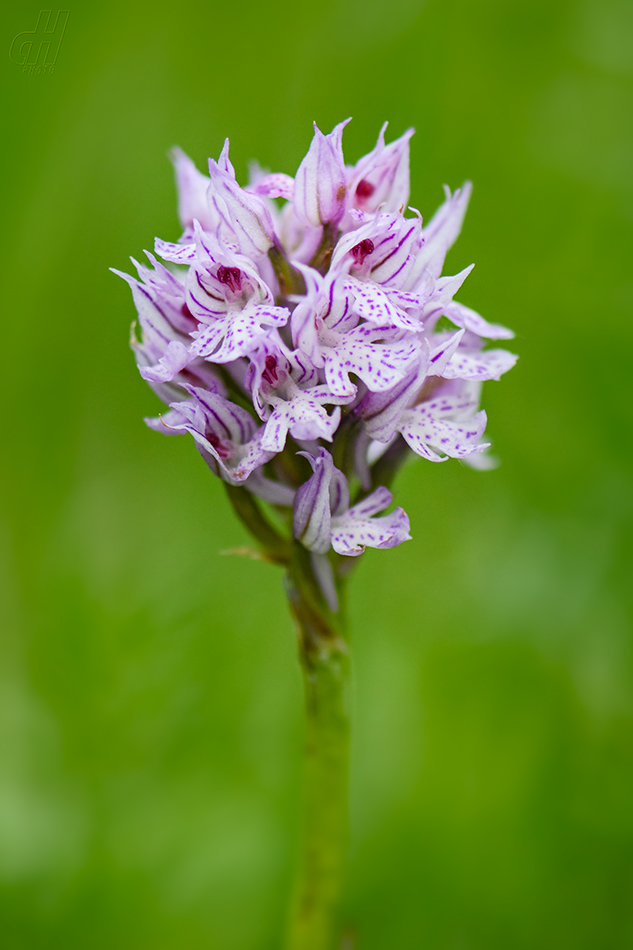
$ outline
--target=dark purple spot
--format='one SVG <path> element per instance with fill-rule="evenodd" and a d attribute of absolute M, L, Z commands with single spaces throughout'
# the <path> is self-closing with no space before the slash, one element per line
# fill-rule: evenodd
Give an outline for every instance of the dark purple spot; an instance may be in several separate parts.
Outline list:
<path fill-rule="evenodd" d="M 356 189 L 356 197 L 361 204 L 371 197 L 375 190 L 375 186 L 366 179 L 361 179 Z"/>
<path fill-rule="evenodd" d="M 232 446 L 228 443 L 223 443 L 217 434 L 211 431 L 207 433 L 207 439 L 216 451 L 218 455 L 221 459 L 227 459 L 231 457 L 233 453 Z"/>
<path fill-rule="evenodd" d="M 217 272 L 217 277 L 220 282 L 228 285 L 231 290 L 235 293 L 241 292 L 241 283 L 242 277 L 240 269 L 231 267 L 227 267 L 220 265 Z"/>
<path fill-rule="evenodd" d="M 374 242 L 370 239 L 363 239 L 361 242 L 353 247 L 350 252 L 355 262 L 358 266 L 362 265 L 366 257 L 374 251 Z"/>
<path fill-rule="evenodd" d="M 278 381 L 277 368 L 277 358 L 273 355 L 270 354 L 266 356 L 265 363 L 265 368 L 262 374 L 262 378 L 272 385 L 273 385 Z"/>

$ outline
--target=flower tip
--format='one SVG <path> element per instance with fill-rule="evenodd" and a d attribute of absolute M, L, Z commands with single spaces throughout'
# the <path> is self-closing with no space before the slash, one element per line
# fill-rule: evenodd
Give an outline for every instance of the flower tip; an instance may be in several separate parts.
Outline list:
<path fill-rule="evenodd" d="M 351 116 L 339 123 L 334 127 L 329 135 L 333 135 L 336 133 L 342 134 L 343 129 L 353 120 Z M 320 135 L 325 138 L 328 137 L 322 133 L 317 124 L 316 121 L 313 121 L 313 126 L 315 133 Z"/>
<path fill-rule="evenodd" d="M 229 158 L 229 140 L 227 136 L 225 140 L 223 148 L 218 160 L 218 164 L 222 171 L 235 181 L 236 176 L 234 168 Z"/>
<path fill-rule="evenodd" d="M 351 116 L 345 120 L 337 124 L 332 131 L 332 136 L 337 135 L 339 142 L 342 138 L 343 131 L 348 124 L 353 120 Z"/>
<path fill-rule="evenodd" d="M 164 420 L 163 415 L 159 413 L 158 417 L 162 426 L 168 429 L 174 429 L 174 427 L 167 424 Z"/>

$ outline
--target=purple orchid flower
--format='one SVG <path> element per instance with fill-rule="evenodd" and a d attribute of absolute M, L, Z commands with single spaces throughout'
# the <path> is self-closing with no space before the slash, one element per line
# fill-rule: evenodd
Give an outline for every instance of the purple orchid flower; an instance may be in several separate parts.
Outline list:
<path fill-rule="evenodd" d="M 252 354 L 246 382 L 250 382 L 253 404 L 261 419 L 266 421 L 262 444 L 263 448 L 276 452 L 282 452 L 289 432 L 297 441 L 312 441 L 321 438 L 331 443 L 338 427 L 341 414 L 340 405 L 350 402 L 354 394 L 339 396 L 332 393 L 328 385 L 318 385 L 318 373 L 307 358 L 288 349 L 279 336 L 275 337 L 271 334 L 266 342 L 260 345 Z M 335 407 L 329 415 L 325 408 L 327 404 Z"/>
<path fill-rule="evenodd" d="M 397 508 L 387 516 L 375 517 L 378 513 L 388 507 L 392 501 L 391 493 L 384 487 L 379 488 L 353 507 L 349 508 L 349 488 L 344 474 L 335 468 L 330 453 L 321 447 L 317 456 L 303 453 L 310 463 L 314 474 L 297 492 L 294 504 L 293 532 L 303 545 L 316 554 L 326 554 L 332 547 L 337 553 L 348 556 L 359 556 L 367 547 L 386 548 L 394 547 L 409 539 L 409 519 L 402 508 Z"/>
<path fill-rule="evenodd" d="M 307 294 L 294 311 L 292 321 L 293 339 L 297 347 L 307 353 L 315 366 L 324 370 L 325 380 L 333 395 L 342 397 L 356 394 L 357 388 L 350 378 L 352 372 L 372 391 L 383 391 L 392 387 L 406 374 L 419 349 L 417 338 L 390 318 L 390 313 L 385 310 L 375 313 L 375 320 L 360 323 L 361 316 L 344 281 L 334 277 L 325 280 L 315 271 L 298 264 L 306 280 Z"/>
<path fill-rule="evenodd" d="M 175 276 L 147 252 L 153 270 L 133 260 L 141 281 L 117 270 L 111 269 L 129 283 L 137 309 L 142 336 L 139 342 L 133 326 L 131 341 L 141 376 L 148 381 L 162 401 L 168 404 L 182 395 L 177 385 L 185 381 L 196 382 L 218 392 L 218 379 L 209 366 L 189 352 L 190 341 L 189 334 L 194 331 L 196 324 L 186 306 L 185 288 Z"/>
<path fill-rule="evenodd" d="M 388 123 L 384 123 L 380 131 L 377 143 L 373 150 L 361 159 L 351 171 L 348 187 L 351 207 L 369 214 L 375 213 L 379 208 L 386 212 L 398 212 L 406 206 L 409 198 L 409 141 L 414 133 L 414 129 L 409 129 L 398 139 L 385 146 L 384 135 Z"/>
<path fill-rule="evenodd" d="M 250 259 L 201 229 L 197 220 L 194 224 L 195 245 L 169 245 L 164 242 L 157 242 L 162 257 L 178 264 L 188 262 L 190 266 L 186 281 L 186 305 L 191 316 L 197 323 L 197 328 L 189 333 L 195 340 L 189 351 L 192 356 L 198 356 L 216 363 L 227 363 L 247 354 L 258 342 L 266 337 L 271 328 L 285 325 L 291 313 L 287 308 L 275 306 L 272 293 Z"/>
<path fill-rule="evenodd" d="M 261 446 L 263 431 L 247 411 L 216 393 L 193 386 L 184 385 L 190 399 L 171 404 L 171 412 L 157 419 L 146 419 L 147 424 L 152 428 L 159 431 L 161 426 L 176 432 L 189 432 L 193 437 L 203 457 L 215 473 L 233 484 L 242 484 L 257 469 L 270 460 L 274 453 L 266 450 Z"/>
<path fill-rule="evenodd" d="M 386 145 L 384 125 L 371 152 L 346 168 L 342 148 L 343 121 L 326 136 L 316 126 L 310 147 L 295 176 L 253 168 L 247 188 L 240 187 L 225 144 L 217 161 L 209 161 L 209 176 L 202 174 L 182 151 L 173 151 L 183 233 L 177 242 L 156 241 L 155 252 L 165 263 L 148 254 L 150 266 L 137 264 L 138 278 L 121 274 L 131 287 L 142 335 L 132 343 L 141 374 L 170 409 L 164 416 L 146 420 L 153 429 L 170 434 L 189 432 L 212 471 L 232 486 L 240 485 L 276 505 L 294 508 L 294 535 L 311 553 L 316 574 L 330 604 L 335 602 L 334 583 L 326 556 L 329 550 L 355 557 L 367 546 L 386 548 L 408 539 L 408 520 L 401 510 L 378 516 L 392 500 L 386 487 L 375 487 L 378 460 L 387 452 L 401 453 L 404 447 L 433 462 L 457 457 L 481 468 L 487 464 L 486 415 L 479 407 L 482 381 L 497 379 L 515 364 L 516 355 L 486 342 L 512 338 L 511 330 L 487 320 L 456 299 L 472 267 L 450 276 L 442 275 L 446 253 L 459 235 L 472 189 L 468 183 L 447 197 L 427 225 L 415 209 L 405 210 L 409 197 L 409 146 L 413 129 Z M 367 496 L 350 508 L 348 478 L 357 479 Z M 305 464 L 289 456 L 300 448 L 309 460 L 313 475 L 304 482 Z"/>

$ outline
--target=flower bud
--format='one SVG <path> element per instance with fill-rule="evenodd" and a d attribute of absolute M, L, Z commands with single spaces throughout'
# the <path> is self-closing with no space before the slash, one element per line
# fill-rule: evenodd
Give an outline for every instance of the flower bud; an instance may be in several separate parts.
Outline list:
<path fill-rule="evenodd" d="M 382 205 L 385 212 L 397 212 L 408 203 L 409 195 L 409 140 L 414 133 L 414 129 L 409 129 L 398 139 L 386 146 L 384 140 L 386 122 L 381 131 L 375 148 L 358 162 L 353 171 L 349 189 L 351 202 L 353 206 L 367 213 L 373 213 Z"/>
<path fill-rule="evenodd" d="M 296 213 L 301 220 L 313 226 L 338 224 L 344 214 L 347 194 L 346 181 L 346 173 L 342 149 L 342 132 L 349 119 L 336 126 L 329 135 L 324 135 L 314 123 L 315 133 L 309 150 L 298 169 L 295 179 L 294 204 Z"/>

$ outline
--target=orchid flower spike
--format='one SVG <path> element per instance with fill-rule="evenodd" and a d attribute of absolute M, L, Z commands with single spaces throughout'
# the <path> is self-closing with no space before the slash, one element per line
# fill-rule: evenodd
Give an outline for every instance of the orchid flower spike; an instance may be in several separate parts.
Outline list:
<path fill-rule="evenodd" d="M 299 544 L 317 560 L 319 577 L 326 577 L 325 559 L 358 557 L 367 547 L 387 549 L 409 539 L 409 520 L 401 507 L 384 514 L 393 499 L 387 484 L 410 452 L 434 463 L 454 458 L 479 469 L 491 466 L 486 413 L 479 408 L 483 382 L 498 379 L 514 365 L 517 356 L 488 342 L 509 339 L 513 332 L 487 320 L 455 298 L 472 268 L 443 276 L 444 257 L 461 230 L 471 191 L 470 183 L 451 193 L 427 224 L 418 212 L 408 210 L 410 129 L 386 144 L 384 124 L 373 149 L 352 166 L 345 165 L 341 140 L 347 119 L 325 135 L 315 123 L 312 142 L 295 176 L 255 168 L 246 188 L 239 184 L 225 144 L 217 161 L 210 159 L 208 177 L 178 148 L 173 153 L 182 235 L 177 242 L 156 241 L 155 251 L 165 264 L 148 252 L 149 265 L 136 264 L 137 276 L 121 274 L 131 288 L 139 325 L 131 340 L 141 375 L 169 408 L 164 415 L 147 420 L 149 427 L 166 434 L 189 433 L 212 472 L 230 486 L 285 508 L 293 531 L 283 544 Z"/>

